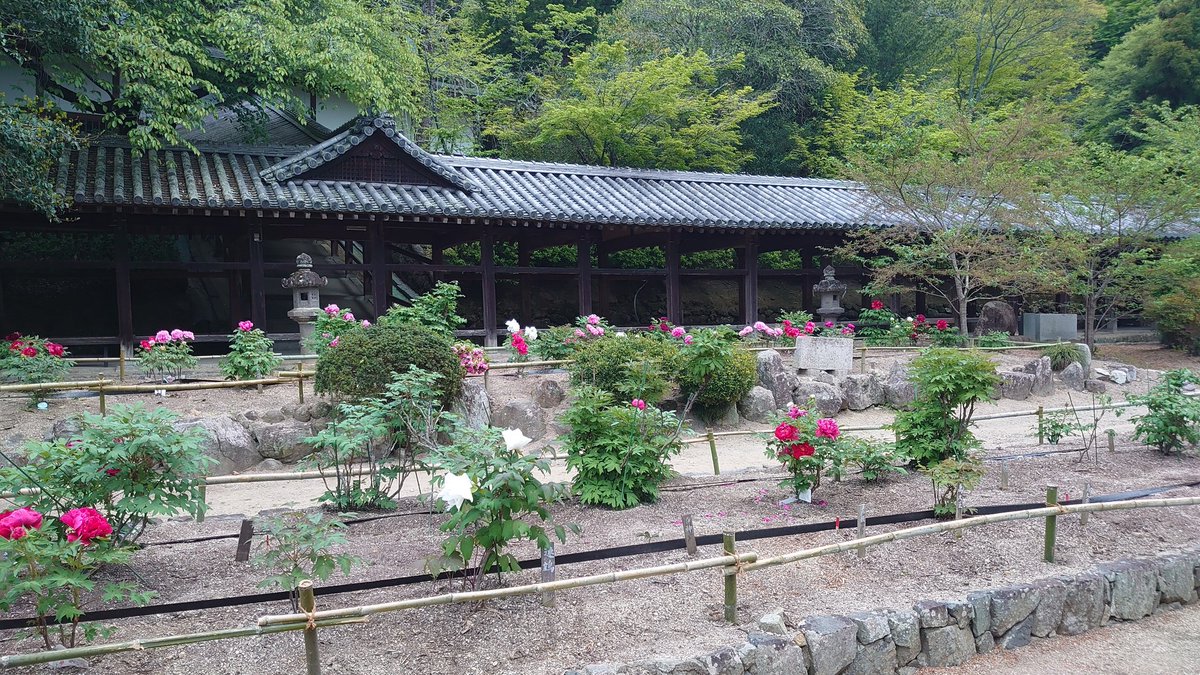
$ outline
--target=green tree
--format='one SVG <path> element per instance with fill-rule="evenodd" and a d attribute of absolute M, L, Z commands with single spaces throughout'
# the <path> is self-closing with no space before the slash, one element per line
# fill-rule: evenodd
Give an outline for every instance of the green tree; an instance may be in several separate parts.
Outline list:
<path fill-rule="evenodd" d="M 606 165 L 682 169 L 736 170 L 747 160 L 747 153 L 740 149 L 739 125 L 771 107 L 770 95 L 753 93 L 748 87 L 733 89 L 719 87 L 713 62 L 703 53 L 667 56 L 635 64 L 622 43 L 599 43 L 571 63 L 564 78 L 544 82 L 549 93 L 536 116 L 522 120 L 514 108 L 494 121 L 491 131 L 507 152 L 524 157 Z"/>
<path fill-rule="evenodd" d="M 864 79 L 880 87 L 889 87 L 908 77 L 923 77 L 931 71 L 946 64 L 952 53 L 952 47 L 961 36 L 964 27 L 963 14 L 966 4 L 963 0 L 865 0 L 863 21 L 868 37 L 861 46 L 854 63 L 865 70 Z"/>
<path fill-rule="evenodd" d="M 30 100 L 18 105 L 7 104 L 0 95 L 0 202 L 13 202 L 25 205 L 52 219 L 57 219 L 57 211 L 66 205 L 66 198 L 55 191 L 51 170 L 55 162 L 66 152 L 78 148 L 79 142 L 75 127 L 47 106 Z"/>

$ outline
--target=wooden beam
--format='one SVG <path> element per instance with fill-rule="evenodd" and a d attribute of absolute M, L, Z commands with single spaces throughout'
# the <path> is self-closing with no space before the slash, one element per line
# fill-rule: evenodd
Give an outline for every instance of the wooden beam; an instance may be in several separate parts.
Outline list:
<path fill-rule="evenodd" d="M 251 321 L 258 326 L 266 327 L 266 308 L 264 258 L 261 224 L 252 221 L 248 224 L 249 236 L 249 249 L 248 253 L 250 269 L 249 278 L 251 309 Z"/>
<path fill-rule="evenodd" d="M 742 254 L 744 271 L 744 277 L 742 285 L 743 296 L 742 300 L 743 318 L 746 325 L 751 325 L 758 320 L 758 245 L 756 240 L 751 236 L 746 239 Z"/>
<path fill-rule="evenodd" d="M 391 275 L 387 270 L 388 256 L 383 234 L 382 223 L 374 222 L 369 225 L 366 253 L 367 260 L 371 267 L 371 283 L 374 312 L 376 317 L 382 316 L 387 310 L 390 304 L 391 288 Z"/>
<path fill-rule="evenodd" d="M 578 236 L 576 244 L 577 248 L 577 261 L 578 283 L 579 312 L 582 317 L 592 313 L 592 282 L 591 247 L 593 240 L 588 232 L 580 230 Z"/>
<path fill-rule="evenodd" d="M 681 264 L 680 237 L 679 233 L 672 232 L 667 240 L 665 248 L 666 267 L 667 271 L 666 286 L 667 310 L 668 319 L 675 324 L 683 323 L 682 312 L 680 271 Z"/>
<path fill-rule="evenodd" d="M 486 226 L 480 239 L 482 286 L 482 319 L 485 332 L 485 346 L 493 347 L 498 346 L 496 286 L 496 277 L 494 253 L 495 234 L 493 228 Z"/>
<path fill-rule="evenodd" d="M 115 267 L 116 299 L 118 318 L 118 336 L 121 344 L 119 349 L 125 349 L 133 343 L 132 297 L 130 267 L 130 252 L 128 230 L 124 223 L 120 223 L 116 236 Z"/>

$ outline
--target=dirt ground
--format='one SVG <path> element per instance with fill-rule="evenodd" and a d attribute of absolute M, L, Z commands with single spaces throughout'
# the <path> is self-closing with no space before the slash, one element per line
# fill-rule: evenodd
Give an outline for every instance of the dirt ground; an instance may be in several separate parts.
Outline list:
<path fill-rule="evenodd" d="M 543 608 L 535 596 L 474 605 L 453 605 L 374 616 L 367 624 L 321 631 L 321 648 L 326 673 L 555 673 L 590 663 L 637 660 L 659 654 L 688 655 L 743 641 L 745 627 L 727 627 L 721 620 L 721 578 L 717 571 L 704 571 L 558 593 L 556 608 Z M 1094 514 L 1085 528 L 1074 518 L 1059 519 L 1058 560 L 1053 566 L 1041 561 L 1042 525 L 1032 520 L 968 530 L 960 540 L 950 536 L 929 537 L 871 548 L 863 559 L 851 553 L 750 573 L 739 584 L 741 620 L 748 623 L 778 607 L 797 618 L 820 613 L 906 606 L 919 599 L 957 598 L 969 590 L 1058 574 L 1108 560 L 1193 546 L 1200 532 L 1196 509 Z M 754 479 L 730 484 L 714 478 L 707 443 L 691 444 L 672 464 L 680 475 L 666 486 L 660 503 L 619 512 L 563 504 L 552 509 L 557 522 L 580 524 L 583 532 L 558 547 L 559 554 L 681 537 L 680 517 L 693 514 L 698 535 L 854 517 L 861 503 L 869 516 L 929 508 L 931 488 L 919 474 L 868 484 L 854 478 L 822 485 L 815 496 L 826 504 L 782 507 L 781 472 L 754 436 L 720 439 L 721 478 Z M 1052 448 L 1036 445 L 1035 417 L 980 422 L 977 432 L 991 458 L 1008 458 L 1009 490 L 999 489 L 1001 461 L 993 461 L 982 485 L 968 496 L 967 506 L 1038 501 L 1048 484 L 1057 484 L 1063 498 L 1078 498 L 1088 483 L 1093 495 L 1200 480 L 1200 458 L 1167 458 L 1132 442 L 1129 413 L 1117 419 L 1110 412 L 1100 427 L 1117 429 L 1116 452 L 1101 449 L 1098 462 L 1079 462 L 1075 453 L 1016 458 L 1010 456 Z M 220 541 L 148 548 L 136 553 L 130 571 L 114 570 L 115 576 L 144 578 L 163 603 L 253 593 L 266 571 L 233 560 L 234 541 Z M 110 656 L 92 664 L 111 673 L 295 673 L 304 669 L 300 635 L 285 634 Z M 329 583 L 422 574 L 425 559 L 437 553 L 443 516 L 414 515 L 352 526 L 348 551 L 370 561 L 347 577 L 335 576 Z M 323 489 L 319 480 L 210 488 L 211 515 L 203 525 L 180 519 L 152 527 L 145 542 L 236 532 L 240 517 L 282 507 L 307 508 Z M 121 620 L 112 641 L 250 625 L 262 614 L 288 612 L 285 603 Z M 294 402 L 295 388 L 279 387 L 263 392 L 192 392 L 167 398 L 137 397 L 188 414 L 257 409 Z M 329 608 L 432 595 L 459 588 L 446 581 L 319 598 L 319 607 Z M 678 551 L 560 567 L 559 578 L 686 561 L 686 551 Z M 742 542 L 740 549 L 768 555 L 853 538 L 851 530 Z M 1068 401 L 1061 387 L 1055 396 L 983 405 L 978 415 L 1062 405 Z M 873 426 L 890 421 L 891 411 L 876 409 L 839 415 L 842 427 Z M 0 654 L 37 650 L 37 641 L 0 634 Z M 530 386 L 535 376 L 519 379 L 490 377 L 489 386 L 506 390 Z M 29 416 L 0 401 L 0 428 Z M 52 403 L 53 414 L 95 404 L 87 399 Z M 535 572 L 505 575 L 505 585 L 534 582 Z M 1141 377 L 1122 391 L 1143 391 L 1153 378 Z M 1169 491 L 1168 496 L 1200 496 L 1200 488 Z M 1027 356 L 1002 357 L 1006 367 L 1030 360 Z M 400 511 L 420 510 L 415 497 L 407 498 Z M 27 433 L 40 433 L 49 420 L 45 415 Z M 552 480 L 569 478 L 558 460 Z M 533 547 L 521 546 L 517 557 L 535 557 Z M 717 555 L 717 547 L 702 547 L 700 556 Z M 869 535 L 902 526 L 870 527 Z"/>

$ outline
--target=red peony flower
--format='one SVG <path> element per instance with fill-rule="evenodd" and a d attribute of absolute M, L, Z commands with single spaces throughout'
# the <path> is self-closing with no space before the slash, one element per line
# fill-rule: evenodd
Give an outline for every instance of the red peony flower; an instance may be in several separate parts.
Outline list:
<path fill-rule="evenodd" d="M 15 331 L 5 335 L 4 339 L 8 341 L 14 341 L 18 340 L 22 337 L 20 333 Z"/>
<path fill-rule="evenodd" d="M 56 357 L 60 357 L 64 356 L 64 349 L 62 345 L 55 343 L 51 342 L 47 342 L 45 346 L 48 353 Z"/>
<path fill-rule="evenodd" d="M 106 537 L 112 533 L 112 528 L 104 516 L 94 509 L 89 507 L 84 507 L 71 510 L 64 514 L 60 519 L 69 529 L 67 538 L 69 542 L 80 541 L 82 545 L 87 546 L 95 539 Z"/>
<path fill-rule="evenodd" d="M 27 533 L 27 529 L 40 529 L 43 519 L 43 515 L 27 506 L 17 510 L 0 513 L 0 538 L 14 540 L 24 537 Z"/>
<path fill-rule="evenodd" d="M 794 458 L 798 459 L 807 456 L 812 456 L 815 452 L 815 448 L 807 442 L 802 442 L 800 443 L 791 445 L 789 449 L 789 454 Z"/>
<path fill-rule="evenodd" d="M 884 303 L 877 299 L 872 301 L 871 306 L 871 310 L 882 310 L 884 307 Z"/>
<path fill-rule="evenodd" d="M 939 319 L 936 324 L 937 331 L 942 331 L 946 330 L 949 326 L 948 321 L 944 319 Z"/>
<path fill-rule="evenodd" d="M 37 348 L 30 346 L 21 350 L 21 354 L 26 357 L 36 357 L 38 353 Z"/>
<path fill-rule="evenodd" d="M 782 423 L 774 430 L 774 435 L 778 440 L 786 442 L 797 440 L 799 436 L 799 430 L 794 426 L 786 423 Z"/>
<path fill-rule="evenodd" d="M 121 469 L 115 468 L 109 468 L 104 470 L 107 476 L 114 477 L 119 475 Z"/>
<path fill-rule="evenodd" d="M 20 340 L 16 340 L 11 342 L 9 346 L 9 351 L 20 351 L 24 347 L 24 343 Z"/>
<path fill-rule="evenodd" d="M 923 314 L 917 314 L 915 318 L 916 319 L 916 323 L 920 324 L 924 324 L 926 321 L 926 316 Z"/>
<path fill-rule="evenodd" d="M 829 418 L 818 419 L 816 433 L 817 437 L 826 437 L 835 440 L 841 434 L 836 420 Z"/>
<path fill-rule="evenodd" d="M 150 350 L 154 347 L 156 343 L 152 340 L 142 340 L 140 343 L 141 348 L 144 350 Z"/>

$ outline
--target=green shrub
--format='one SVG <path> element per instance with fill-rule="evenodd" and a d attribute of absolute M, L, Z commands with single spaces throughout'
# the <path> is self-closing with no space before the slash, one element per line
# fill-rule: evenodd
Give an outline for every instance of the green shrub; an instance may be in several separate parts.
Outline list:
<path fill-rule="evenodd" d="M 1181 281 L 1174 291 L 1148 301 L 1146 305 L 1145 317 L 1156 322 L 1156 327 L 1164 345 L 1182 349 L 1193 355 L 1200 355 L 1200 303 L 1196 300 L 1200 295 L 1200 277 Z"/>
<path fill-rule="evenodd" d="M 1012 341 L 1008 333 L 1001 331 L 992 331 L 978 337 L 975 344 L 979 347 L 992 348 L 999 348 L 1012 346 Z"/>
<path fill-rule="evenodd" d="M 457 306 L 461 293 L 457 283 L 438 282 L 431 290 L 417 297 L 407 306 L 394 305 L 382 316 L 377 320 L 380 325 L 392 327 L 410 324 L 416 324 L 437 332 L 449 335 L 466 323 L 465 319 L 457 314 Z"/>
<path fill-rule="evenodd" d="M 226 379 L 239 380 L 250 380 L 264 378 L 273 373 L 280 365 L 282 361 L 274 352 L 273 343 L 261 329 L 256 329 L 250 321 L 241 321 L 237 330 L 230 337 L 230 351 L 228 357 L 221 362 L 221 370 Z"/>
<path fill-rule="evenodd" d="M 6 335 L 4 342 L 0 342 L 0 382 L 11 381 L 20 384 L 32 384 L 62 381 L 75 363 L 68 358 L 68 352 L 62 345 L 45 340 L 37 336 L 23 336 L 16 332 Z M 44 399 L 44 394 L 40 392 L 32 392 L 31 397 L 32 404 Z"/>
<path fill-rule="evenodd" d="M 264 568 L 273 573 L 257 585 L 268 588 L 277 587 L 288 592 L 294 611 L 300 611 L 297 592 L 300 582 L 306 579 L 326 582 L 339 567 L 343 575 L 348 575 L 353 567 L 364 564 L 361 558 L 345 553 L 335 554 L 330 551 L 335 547 L 347 546 L 346 525 L 339 519 L 354 517 L 354 513 L 340 513 L 337 518 L 326 518 L 322 512 L 306 513 L 294 512 L 268 519 L 265 525 L 265 536 L 259 545 L 260 551 L 253 560 L 254 566 Z"/>
<path fill-rule="evenodd" d="M 575 336 L 574 327 L 567 325 L 562 325 L 539 330 L 538 339 L 531 342 L 530 349 L 539 360 L 561 360 L 570 359 L 574 356 L 578 342 Z"/>
<path fill-rule="evenodd" d="M 985 470 L 982 460 L 975 455 L 969 454 L 961 458 L 947 458 L 922 468 L 921 472 L 931 479 L 934 498 L 934 513 L 941 518 L 953 518 L 958 510 L 958 503 L 962 493 L 975 488 L 983 478 Z"/>
<path fill-rule="evenodd" d="M 595 387 L 582 386 L 575 393 L 575 399 L 561 420 L 571 428 L 564 440 L 567 454 L 567 466 L 576 473 L 572 489 L 583 504 L 595 504 L 619 510 L 658 500 L 660 484 L 673 475 L 667 461 L 683 449 L 679 439 L 680 423 L 675 415 L 642 402 L 616 402 L 610 393 Z"/>
<path fill-rule="evenodd" d="M 1083 354 L 1075 344 L 1070 342 L 1060 342 L 1045 347 L 1040 350 L 1043 356 L 1050 356 L 1052 370 L 1056 372 L 1060 372 L 1072 363 L 1080 363 L 1082 366 L 1083 358 Z"/>
<path fill-rule="evenodd" d="M 325 350 L 318 358 L 314 386 L 316 391 L 350 399 L 356 399 L 380 395 L 392 381 L 394 373 L 406 373 L 411 365 L 440 375 L 438 386 L 439 401 L 444 405 L 457 398 L 461 390 L 465 371 L 454 351 L 452 338 L 447 334 L 414 324 L 394 326 L 375 326 L 343 335 L 336 346 Z"/>
<path fill-rule="evenodd" d="M 327 350 L 338 345 L 343 337 L 350 334 L 360 332 L 370 325 L 366 320 L 359 321 L 349 309 L 343 309 L 334 304 L 330 304 L 325 307 L 322 314 L 318 315 L 314 325 L 313 333 L 307 338 L 305 345 L 308 349 L 319 356 Z"/>
<path fill-rule="evenodd" d="M 693 367 L 700 351 L 692 349 L 685 349 L 682 356 L 680 383 L 682 393 L 689 396 L 696 394 L 696 404 L 702 408 L 711 411 L 720 410 L 740 400 L 754 387 L 757 380 L 757 369 L 755 355 L 747 350 L 737 349 L 729 349 L 709 371 L 706 378 Z"/>
<path fill-rule="evenodd" d="M 676 344 L 639 335 L 620 337 L 607 335 L 601 338 L 580 342 L 570 369 L 572 385 L 591 385 L 607 391 L 619 399 L 641 399 L 651 404 L 657 404 L 668 392 L 680 352 Z"/>
<path fill-rule="evenodd" d="M 914 359 L 910 366 L 911 377 L 917 392 L 917 398 L 905 409 L 898 412 L 892 427 L 897 433 L 897 449 L 923 467 L 949 459 L 962 459 L 979 444 L 970 429 L 975 404 L 991 399 L 1000 380 L 993 362 L 979 352 L 940 348 L 930 348 Z"/>
<path fill-rule="evenodd" d="M 1188 384 L 1200 385 L 1200 376 L 1186 369 L 1165 372 L 1161 382 L 1144 395 L 1129 397 L 1129 401 L 1147 406 L 1147 414 L 1134 417 L 1136 438 L 1166 454 L 1178 453 L 1200 445 L 1200 396 L 1184 396 L 1183 387 Z"/>

